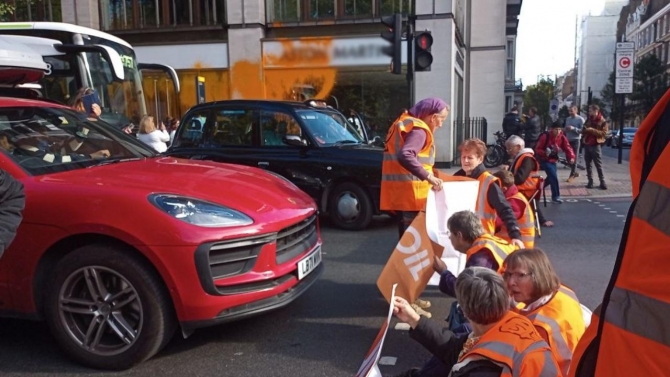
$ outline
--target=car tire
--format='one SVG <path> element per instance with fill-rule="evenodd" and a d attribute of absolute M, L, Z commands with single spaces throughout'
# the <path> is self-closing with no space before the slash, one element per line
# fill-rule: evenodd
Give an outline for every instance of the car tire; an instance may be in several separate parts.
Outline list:
<path fill-rule="evenodd" d="M 341 229 L 350 230 L 362 230 L 368 227 L 372 219 L 374 209 L 373 208 L 372 201 L 364 189 L 358 184 L 351 182 L 346 182 L 338 185 L 333 189 L 329 197 L 328 212 L 334 224 Z"/>
<path fill-rule="evenodd" d="M 66 354 L 74 360 L 86 366 L 99 369 L 124 370 L 150 358 L 169 342 L 176 328 L 176 321 L 171 300 L 157 273 L 140 258 L 117 247 L 94 244 L 81 247 L 68 254 L 57 263 L 46 290 L 45 305 L 45 316 L 51 332 Z"/>

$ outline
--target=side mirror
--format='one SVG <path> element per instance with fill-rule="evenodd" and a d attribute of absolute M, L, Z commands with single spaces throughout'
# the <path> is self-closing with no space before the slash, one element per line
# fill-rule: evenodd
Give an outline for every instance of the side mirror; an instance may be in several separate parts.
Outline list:
<path fill-rule="evenodd" d="M 377 145 L 381 145 L 382 141 L 381 137 L 379 136 L 375 136 L 370 142 L 370 144 Z"/>
<path fill-rule="evenodd" d="M 98 53 L 102 55 L 106 61 L 110 64 L 112 73 L 116 81 L 124 81 L 124 70 L 120 55 L 115 50 L 110 47 L 101 45 L 84 45 L 62 44 L 54 46 L 57 51 L 64 53 L 82 53 L 80 52 Z"/>
<path fill-rule="evenodd" d="M 283 137 L 282 141 L 286 144 L 290 146 L 300 147 L 304 147 L 307 146 L 307 142 L 298 135 L 287 135 Z"/>
<path fill-rule="evenodd" d="M 179 78 L 175 70 L 170 66 L 162 64 L 148 63 L 138 63 L 138 68 L 140 71 L 145 70 L 150 70 L 161 71 L 167 74 L 173 82 L 175 93 L 180 93 L 180 83 Z"/>

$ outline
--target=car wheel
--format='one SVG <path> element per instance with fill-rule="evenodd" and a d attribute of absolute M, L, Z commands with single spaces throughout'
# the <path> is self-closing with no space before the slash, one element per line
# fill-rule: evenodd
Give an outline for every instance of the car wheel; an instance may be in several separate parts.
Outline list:
<path fill-rule="evenodd" d="M 373 208 L 371 200 L 363 188 L 357 184 L 349 182 L 345 182 L 335 187 L 330 195 L 328 208 L 332 221 L 337 227 L 348 230 L 360 230 L 364 229 L 370 224 L 373 214 Z"/>
<path fill-rule="evenodd" d="M 66 354 L 79 363 L 94 368 L 118 370 L 126 369 L 151 357 L 168 343 L 176 327 L 171 299 L 161 283 L 159 276 L 138 257 L 113 247 L 98 245 L 89 245 L 80 248 L 65 256 L 56 266 L 46 291 L 45 306 L 45 316 L 51 331 Z"/>

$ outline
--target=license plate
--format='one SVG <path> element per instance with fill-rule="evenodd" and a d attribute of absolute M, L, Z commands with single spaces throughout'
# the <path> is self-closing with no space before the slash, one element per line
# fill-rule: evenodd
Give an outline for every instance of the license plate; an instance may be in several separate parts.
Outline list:
<path fill-rule="evenodd" d="M 321 252 L 321 247 L 319 246 L 315 251 L 305 258 L 298 263 L 298 277 L 300 281 L 302 279 L 314 270 L 321 262 L 322 257 Z"/>

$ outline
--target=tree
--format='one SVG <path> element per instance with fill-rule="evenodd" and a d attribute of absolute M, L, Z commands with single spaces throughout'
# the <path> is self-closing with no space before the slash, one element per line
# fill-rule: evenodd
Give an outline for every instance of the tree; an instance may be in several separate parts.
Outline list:
<path fill-rule="evenodd" d="M 554 98 L 554 89 L 555 85 L 553 80 L 551 78 L 542 76 L 538 82 L 534 85 L 530 85 L 526 88 L 526 92 L 524 98 L 524 107 L 527 109 L 531 107 L 537 108 L 537 115 L 540 117 L 541 123 L 544 126 L 551 123 L 551 118 L 549 114 L 550 101 Z"/>
<path fill-rule="evenodd" d="M 606 104 L 599 98 L 594 96 L 592 99 L 591 104 L 593 105 L 597 105 L 600 109 L 601 114 L 607 119 L 610 114 Z M 584 104 L 583 106 L 582 104 L 581 112 L 588 115 L 588 109 L 589 105 L 588 104 Z"/>
<path fill-rule="evenodd" d="M 648 54 L 637 62 L 634 69 L 634 85 L 633 92 L 630 96 L 631 100 L 635 101 L 638 114 L 643 117 L 650 112 L 656 103 L 663 95 L 668 88 L 668 75 L 664 65 L 654 54 Z"/>
<path fill-rule="evenodd" d="M 10 21 L 10 17 L 14 12 L 15 11 L 15 7 L 6 2 L 2 2 L 1 4 L 0 2 L 0 22 L 6 22 Z"/>
<path fill-rule="evenodd" d="M 566 104 L 564 106 L 560 108 L 558 113 L 558 117 L 562 119 L 567 119 L 565 118 L 569 117 L 569 110 Z"/>

